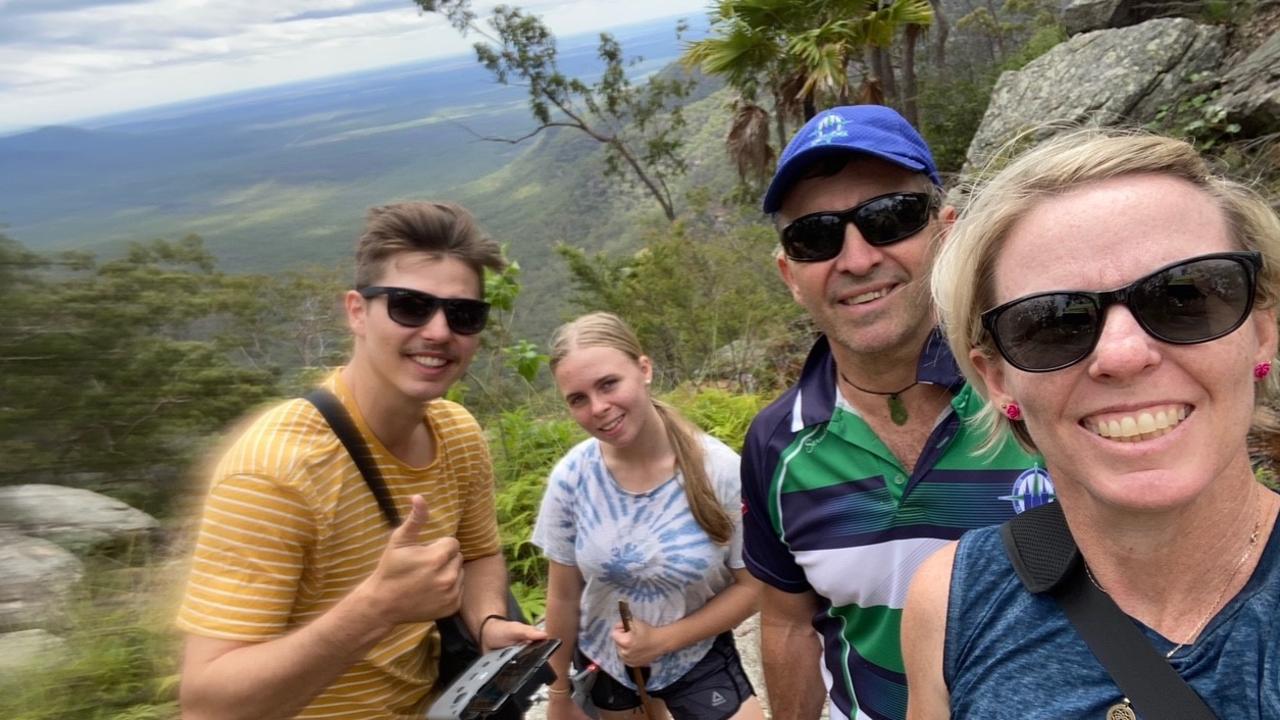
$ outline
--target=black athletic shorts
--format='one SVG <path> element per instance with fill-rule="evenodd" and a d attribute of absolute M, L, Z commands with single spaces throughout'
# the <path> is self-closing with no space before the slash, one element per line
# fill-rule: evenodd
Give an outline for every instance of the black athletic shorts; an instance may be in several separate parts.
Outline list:
<path fill-rule="evenodd" d="M 717 636 L 705 656 L 681 678 L 666 687 L 649 693 L 651 697 L 663 699 L 674 720 L 725 720 L 735 714 L 743 702 L 754 695 L 754 690 L 744 671 L 730 631 Z M 618 682 L 605 672 L 600 670 L 591 692 L 592 701 L 600 710 L 625 711 L 640 707 L 639 694 Z M 591 662 L 578 650 L 577 659 L 579 667 L 584 667 Z"/>

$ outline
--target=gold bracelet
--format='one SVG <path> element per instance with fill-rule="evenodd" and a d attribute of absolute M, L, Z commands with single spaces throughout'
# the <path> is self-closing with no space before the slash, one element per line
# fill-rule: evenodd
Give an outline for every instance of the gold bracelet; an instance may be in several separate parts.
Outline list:
<path fill-rule="evenodd" d="M 560 695 L 567 696 L 572 694 L 572 687 L 568 688 L 562 688 L 548 687 L 548 694 L 553 695 Z"/>

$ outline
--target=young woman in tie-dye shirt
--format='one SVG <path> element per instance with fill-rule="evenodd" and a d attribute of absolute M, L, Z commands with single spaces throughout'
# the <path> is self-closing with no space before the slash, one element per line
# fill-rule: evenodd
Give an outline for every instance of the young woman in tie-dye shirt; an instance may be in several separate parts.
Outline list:
<path fill-rule="evenodd" d="M 601 668 L 591 698 L 605 720 L 630 716 L 641 704 L 630 668 L 642 668 L 655 714 L 665 709 L 677 720 L 760 720 L 762 712 L 733 645 L 732 628 L 757 610 L 758 584 L 743 567 L 738 455 L 649 394 L 653 368 L 633 333 L 618 317 L 594 312 L 558 328 L 552 342 L 551 369 L 572 416 L 592 437 L 575 446 L 560 460 L 549 478 L 533 539 L 550 560 L 546 631 L 565 643 L 551 661 L 559 679 L 551 686 L 549 720 L 582 720 L 585 716 L 569 697 L 570 658 L 581 668 L 593 662 Z M 628 601 L 634 615 L 630 631 L 623 630 L 618 613 L 618 600 Z"/>

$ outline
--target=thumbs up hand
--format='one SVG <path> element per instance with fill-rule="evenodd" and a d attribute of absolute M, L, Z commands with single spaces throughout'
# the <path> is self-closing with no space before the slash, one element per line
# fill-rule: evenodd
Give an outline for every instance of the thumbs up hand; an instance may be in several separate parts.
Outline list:
<path fill-rule="evenodd" d="M 393 532 L 373 574 L 365 580 L 363 589 L 383 622 L 394 624 L 435 620 L 456 613 L 460 606 L 462 590 L 462 558 L 457 540 L 451 537 L 440 538 L 425 544 L 420 543 L 419 536 L 428 516 L 425 499 L 420 495 L 411 497 L 412 509 L 407 519 Z"/>
<path fill-rule="evenodd" d="M 404 547 L 419 544 L 418 537 L 428 518 L 425 500 L 421 495 L 415 495 L 410 498 L 411 506 L 409 517 L 404 520 L 401 525 L 392 532 L 390 545 L 394 547 Z"/>

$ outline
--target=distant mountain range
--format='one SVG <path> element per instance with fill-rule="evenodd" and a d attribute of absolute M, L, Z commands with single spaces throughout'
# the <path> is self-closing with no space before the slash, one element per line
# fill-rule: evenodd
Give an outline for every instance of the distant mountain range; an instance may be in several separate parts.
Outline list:
<path fill-rule="evenodd" d="M 477 182 L 554 139 L 519 145 L 481 141 L 478 136 L 516 137 L 532 128 L 524 88 L 500 86 L 469 56 L 412 64 L 142 110 L 99 119 L 74 127 L 49 127 L 0 138 L 0 229 L 34 250 L 89 249 L 109 256 L 130 241 L 199 233 L 227 271 L 263 271 L 348 257 L 366 207 L 404 198 L 477 196 Z M 632 70 L 637 77 L 660 70 L 680 53 L 673 18 L 614 30 L 628 57 L 644 56 Z M 598 72 L 597 35 L 561 39 L 560 62 L 564 72 L 589 79 Z M 541 180 L 549 183 L 564 171 L 544 169 Z M 594 149 L 586 145 L 570 155 L 585 156 Z M 499 223 L 517 236 L 520 229 Z"/>

